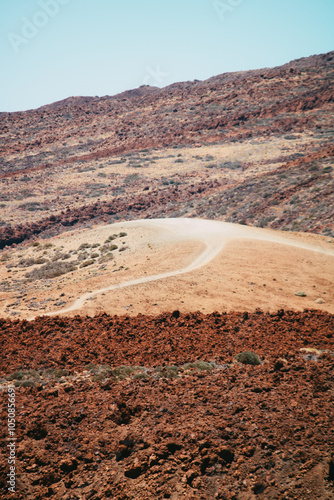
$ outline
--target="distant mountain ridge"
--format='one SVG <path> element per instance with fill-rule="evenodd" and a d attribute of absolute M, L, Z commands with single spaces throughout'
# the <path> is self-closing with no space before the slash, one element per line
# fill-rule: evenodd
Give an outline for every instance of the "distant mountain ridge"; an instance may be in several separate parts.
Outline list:
<path fill-rule="evenodd" d="M 41 154 L 41 150 L 48 151 L 49 145 L 53 148 L 52 161 L 70 161 L 72 155 L 78 156 L 80 145 L 80 156 L 89 158 L 117 154 L 138 149 L 176 144 L 208 143 L 243 139 L 249 137 L 309 128 L 330 126 L 332 109 L 327 109 L 334 101 L 334 52 L 295 60 L 279 67 L 224 74 L 202 81 L 174 83 L 162 89 L 145 86 L 110 97 L 72 97 L 31 111 L 1 114 L 0 127 L 0 174 L 31 167 L 32 158 L 35 166 L 42 165 L 51 160 L 48 154 Z M 6 155 L 21 155 L 25 157 L 13 164 L 6 162 Z M 63 143 L 71 140 L 71 152 Z M 321 117 L 316 114 L 322 108 Z"/>
<path fill-rule="evenodd" d="M 147 85 L 112 96 L 96 97 L 71 97 L 35 110 L 13 113 L 2 113 L 0 117 L 0 181 L 2 185 L 0 216 L 0 247 L 19 242 L 41 232 L 94 219 L 104 220 L 115 214 L 121 218 L 172 216 L 199 216 L 281 229 L 320 232 L 327 235 L 334 234 L 333 221 L 334 192 L 332 172 L 333 168 L 334 52 L 294 60 L 282 66 L 219 75 L 204 81 L 178 82 L 161 89 Z M 141 194 L 149 189 L 145 168 L 153 168 L 157 149 L 161 158 L 167 148 L 197 148 L 216 145 L 247 144 L 251 151 L 251 142 L 264 144 L 263 155 L 255 161 L 242 163 L 232 185 L 228 171 L 220 169 L 224 161 L 211 155 L 212 170 L 198 170 L 193 175 L 192 155 L 183 173 L 180 189 L 157 168 L 156 178 L 150 180 L 152 191 Z M 29 208 L 29 203 L 38 203 L 35 177 L 42 186 L 53 173 L 81 172 L 88 171 L 100 176 L 99 168 L 106 168 L 108 182 L 96 190 L 103 201 L 92 201 L 83 177 L 81 186 L 72 186 L 67 196 L 60 186 L 56 197 L 44 202 L 49 212 L 38 219 L 39 212 Z M 264 152 L 276 141 L 282 143 L 276 158 L 269 160 Z M 15 182 L 22 182 L 25 187 L 17 196 Z M 127 165 L 121 175 L 115 164 Z M 20 205 L 18 196 L 31 200 Z M 250 178 L 246 172 L 249 168 L 256 169 Z M 168 161 L 183 163 L 182 158 Z M 131 155 L 138 158 L 132 162 L 128 159 Z M 301 141 L 292 148 L 299 135 Z M 17 219 L 11 218 L 16 209 Z M 231 162 L 226 158 L 227 170 Z M 21 218 L 25 222 L 15 225 Z"/>

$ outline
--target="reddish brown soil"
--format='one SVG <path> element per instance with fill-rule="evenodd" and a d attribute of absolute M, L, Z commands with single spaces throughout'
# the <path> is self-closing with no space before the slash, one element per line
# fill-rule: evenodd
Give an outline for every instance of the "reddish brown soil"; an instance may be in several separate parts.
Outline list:
<path fill-rule="evenodd" d="M 254 313 L 193 314 L 167 313 L 158 316 L 114 317 L 103 314 L 94 318 L 37 318 L 34 322 L 1 320 L 2 375 L 7 375 L 19 370 L 57 368 L 68 369 L 68 378 L 35 381 L 34 387 L 16 387 L 17 451 L 17 499 L 103 499 L 215 499 L 334 499 L 333 415 L 334 315 L 317 311 L 264 313 L 259 310 Z M 87 363 L 155 367 L 173 365 L 179 366 L 177 378 L 167 378 L 164 373 L 141 380 L 130 378 L 119 380 L 112 376 L 98 380 L 80 377 Z M 1 498 L 14 498 L 6 493 L 7 428 L 2 426 Z M 260 357 L 263 364 L 256 366 L 233 364 L 233 357 L 244 350 L 255 351 Z M 181 365 L 197 360 L 216 362 L 216 367 L 210 371 L 188 371 Z M 2 421 L 6 420 L 7 394 L 3 391 Z M 319 355 L 306 354 L 301 348 L 316 348 L 323 353 Z"/>

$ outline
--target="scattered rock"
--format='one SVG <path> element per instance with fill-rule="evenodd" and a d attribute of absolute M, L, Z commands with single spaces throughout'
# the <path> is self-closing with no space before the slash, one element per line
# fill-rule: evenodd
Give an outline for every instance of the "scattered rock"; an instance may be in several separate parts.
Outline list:
<path fill-rule="evenodd" d="M 278 371 L 282 369 L 287 362 L 287 361 L 281 358 L 280 358 L 276 360 L 274 364 L 274 371 Z"/>
<path fill-rule="evenodd" d="M 187 471 L 185 475 L 185 482 L 187 482 L 187 484 L 192 485 L 193 480 L 198 476 L 198 472 L 193 469 L 191 469 Z"/>
<path fill-rule="evenodd" d="M 304 291 L 297 291 L 299 292 L 295 292 L 295 296 L 304 297 L 308 296 L 307 295 Z"/>
<path fill-rule="evenodd" d="M 56 302 L 53 304 L 56 306 L 61 306 L 66 305 L 67 302 L 63 300 L 60 300 Z"/>
<path fill-rule="evenodd" d="M 41 425 L 35 425 L 37 426 L 33 426 L 27 431 L 27 435 L 35 440 L 41 440 L 45 438 L 48 434 L 47 428 Z"/>
<path fill-rule="evenodd" d="M 60 468 L 63 472 L 68 473 L 77 469 L 78 462 L 77 461 L 75 458 L 67 458 L 63 460 L 62 460 L 59 465 Z"/>

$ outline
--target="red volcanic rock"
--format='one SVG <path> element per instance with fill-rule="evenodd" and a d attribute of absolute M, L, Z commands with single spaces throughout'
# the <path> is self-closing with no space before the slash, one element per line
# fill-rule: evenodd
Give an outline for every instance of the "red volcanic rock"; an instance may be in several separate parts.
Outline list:
<path fill-rule="evenodd" d="M 104 314 L 93 318 L 38 318 L 33 322 L 1 320 L 2 376 L 16 373 L 11 383 L 16 380 L 16 499 L 63 498 L 122 499 L 165 498 L 240 499 L 260 497 L 328 500 L 333 497 L 333 371 L 334 367 L 333 336 L 334 316 L 318 311 L 279 311 L 275 314 L 264 314 L 259 310 L 255 313 L 182 314 L 177 311 L 156 316 L 118 317 Z M 127 376 L 118 378 L 109 371 L 103 376 L 96 375 L 98 368 L 107 364 L 113 367 L 143 365 L 148 371 L 145 376 L 136 377 L 129 372 Z M 7 460 L 7 431 L 5 425 L 2 429 L 0 472 L 2 498 L 13 498 L 6 488 Z M 233 355 L 244 350 L 252 350 L 261 356 L 262 364 L 255 366 L 232 363 Z M 211 369 L 185 369 L 184 363 L 198 360 L 216 362 Z M 30 372 L 33 387 L 20 386 L 19 375 L 30 368 L 39 372 Z M 44 370 L 52 367 L 66 369 L 68 374 L 59 379 Z M 324 353 L 313 357 L 299 349 L 306 346 L 316 348 Z M 1 406 L 1 421 L 7 420 L 7 404 Z"/>
<path fill-rule="evenodd" d="M 219 362 L 232 362 L 235 355 L 246 350 L 254 352 L 264 359 L 291 358 L 289 348 L 294 345 L 294 350 L 309 346 L 321 349 L 332 349 L 334 342 L 333 331 L 334 321 L 332 315 L 318 311 L 306 311 L 302 313 L 290 311 L 280 311 L 276 314 L 266 314 L 259 311 L 255 313 L 248 313 L 247 320 L 242 313 L 214 313 L 207 316 L 200 313 L 184 314 L 168 313 L 152 318 L 142 315 L 132 318 L 103 315 L 92 318 L 66 318 L 38 317 L 35 321 L 29 322 L 25 320 L 0 320 L 0 326 L 2 334 L 1 345 L 4 356 L 11 359 L 11 370 L 27 369 L 33 357 L 35 370 L 50 367 L 61 367 L 65 364 L 70 364 L 74 368 L 83 369 L 86 364 L 92 362 L 99 364 L 110 363 L 115 366 L 126 364 L 156 366 L 165 363 L 180 365 L 196 359 L 210 358 Z M 6 372 L 6 363 L 4 359 L 0 368 Z M 176 338 L 171 332 L 178 331 Z M 317 325 L 316 335 L 313 325 Z M 51 350 L 53 344 L 58 347 Z"/>

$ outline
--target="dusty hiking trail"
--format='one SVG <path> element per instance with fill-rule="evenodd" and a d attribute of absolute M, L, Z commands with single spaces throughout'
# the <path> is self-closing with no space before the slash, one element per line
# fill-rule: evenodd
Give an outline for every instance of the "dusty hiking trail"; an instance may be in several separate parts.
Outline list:
<path fill-rule="evenodd" d="M 260 242 L 272 244 L 277 244 L 318 253 L 334 257 L 334 253 L 332 250 L 290 235 L 283 236 L 273 231 L 217 221 L 185 218 L 178 218 L 174 219 L 162 219 L 131 221 L 106 226 L 113 230 L 119 226 L 126 230 L 131 228 L 142 229 L 155 229 L 155 240 L 163 245 L 191 241 L 196 241 L 202 243 L 204 249 L 195 255 L 190 263 L 182 267 L 178 267 L 169 271 L 155 274 L 153 265 L 151 270 L 152 274 L 110 285 L 84 293 L 79 297 L 68 307 L 55 311 L 51 311 L 44 314 L 50 316 L 68 313 L 82 309 L 85 305 L 86 301 L 105 293 L 130 287 L 135 287 L 148 283 L 176 277 L 199 269 L 205 266 L 215 259 L 227 244 L 239 241 L 243 247 Z M 334 261 L 330 259 L 332 271 L 334 269 Z"/>

